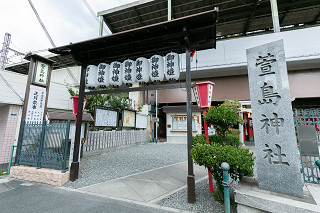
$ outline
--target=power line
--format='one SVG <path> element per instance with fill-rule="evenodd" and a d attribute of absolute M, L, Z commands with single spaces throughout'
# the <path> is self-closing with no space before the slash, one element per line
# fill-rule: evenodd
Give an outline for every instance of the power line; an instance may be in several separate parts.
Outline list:
<path fill-rule="evenodd" d="M 56 46 L 51 37 L 45 26 L 40 17 L 38 13 L 31 0 L 28 0 L 29 3 L 32 9 L 44 31 L 48 39 L 53 47 L 57 47 Z M 68 73 L 71 77 L 75 84 L 77 84 L 78 83 L 75 77 L 71 71 L 67 66 L 66 68 Z M 61 57 L 62 56 L 58 56 L 59 59 L 62 64 L 66 66 Z"/>
<path fill-rule="evenodd" d="M 87 8 L 94 17 L 100 26 L 100 22 L 96 14 L 90 6 L 88 2 L 85 0 L 83 0 L 83 2 Z M 104 27 L 103 29 L 106 35 L 107 34 L 108 35 L 112 33 L 107 31 L 106 30 Z"/>
<path fill-rule="evenodd" d="M 35 8 L 31 0 L 28 0 L 29 3 L 38 20 L 46 35 L 50 42 L 53 47 L 57 47 L 56 46 L 53 41 L 46 28 L 40 17 Z"/>

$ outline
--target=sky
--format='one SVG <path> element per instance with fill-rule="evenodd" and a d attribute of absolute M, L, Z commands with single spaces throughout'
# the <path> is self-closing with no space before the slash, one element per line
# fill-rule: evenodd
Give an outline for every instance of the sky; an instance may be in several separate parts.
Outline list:
<path fill-rule="evenodd" d="M 98 37 L 99 33 L 99 23 L 86 6 L 83 0 L 32 0 L 32 2 L 51 37 L 56 46 L 60 46 L 76 42 Z M 0 33 L 1 49 L 5 33 L 11 33 L 11 42 L 9 46 L 10 48 L 18 51 L 24 53 L 31 51 L 36 51 L 51 48 L 52 46 L 40 24 L 29 3 L 28 0 L 0 0 L 1 4 L 0 9 Z M 86 0 L 87 2 L 95 13 L 135 1 L 136 0 Z M 21 61 L 21 56 L 14 57 L 14 52 L 9 52 L 10 63 Z M 44 51 L 40 54 L 46 54 Z"/>

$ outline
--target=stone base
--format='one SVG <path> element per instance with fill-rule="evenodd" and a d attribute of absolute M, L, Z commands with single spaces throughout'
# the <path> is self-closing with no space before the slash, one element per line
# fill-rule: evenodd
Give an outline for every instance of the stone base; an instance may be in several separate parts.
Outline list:
<path fill-rule="evenodd" d="M 20 165 L 19 166 L 15 166 L 11 167 L 10 172 L 10 176 L 14 178 L 19 179 L 30 181 L 43 183 L 52 185 L 61 186 L 65 183 L 69 181 L 69 172 L 61 173 L 61 170 L 57 170 L 45 168 L 37 169 L 36 167 L 32 167 Z"/>
<path fill-rule="evenodd" d="M 237 204 L 237 213 L 254 213 L 277 212 L 282 213 L 289 212 L 287 213 L 316 212 L 320 212 L 320 206 L 318 206 L 308 189 L 304 186 L 304 198 L 300 198 L 282 194 L 260 189 L 258 187 L 258 183 L 255 179 L 246 177 L 240 182 L 235 191 L 235 201 Z"/>

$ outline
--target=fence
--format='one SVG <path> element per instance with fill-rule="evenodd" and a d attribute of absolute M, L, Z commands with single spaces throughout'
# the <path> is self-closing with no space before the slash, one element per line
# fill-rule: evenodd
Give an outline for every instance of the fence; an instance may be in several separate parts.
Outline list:
<path fill-rule="evenodd" d="M 315 161 L 319 160 L 319 151 L 318 147 L 319 141 L 320 114 L 320 108 L 311 108 L 307 109 L 294 109 L 295 122 L 297 133 L 297 138 L 299 143 L 300 157 L 302 166 L 301 171 L 303 175 L 304 181 L 310 183 L 315 183 L 320 184 L 320 172 L 318 166 L 315 165 Z"/>
<path fill-rule="evenodd" d="M 88 151 L 99 150 L 114 147 L 132 144 L 142 142 L 148 142 L 150 141 L 149 137 L 149 133 L 148 130 L 124 130 L 120 131 L 89 131 L 87 136 L 87 140 L 83 148 L 84 151 Z"/>
<path fill-rule="evenodd" d="M 19 141 L 18 151 L 16 164 L 35 166 L 39 168 L 43 167 L 57 169 L 62 169 L 62 172 L 65 172 L 66 166 L 68 148 L 68 144 L 70 125 L 70 120 L 67 122 L 54 122 L 48 123 L 45 121 L 42 123 L 27 123 L 23 120 L 22 126 L 21 133 Z"/>

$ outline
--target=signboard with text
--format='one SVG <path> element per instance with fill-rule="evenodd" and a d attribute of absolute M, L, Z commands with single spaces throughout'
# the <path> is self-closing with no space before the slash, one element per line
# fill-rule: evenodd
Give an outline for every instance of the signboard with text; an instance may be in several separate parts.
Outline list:
<path fill-rule="evenodd" d="M 113 110 L 102 108 L 96 108 L 95 115 L 95 126 L 98 127 L 117 127 L 118 119 L 118 112 Z"/>
<path fill-rule="evenodd" d="M 47 86 L 47 82 L 49 70 L 49 65 L 40 61 L 37 61 L 35 69 L 34 78 L 33 83 L 36 84 L 44 86 Z"/>
<path fill-rule="evenodd" d="M 42 122 L 44 113 L 46 96 L 46 88 L 41 87 L 33 85 L 30 86 L 29 96 L 26 113 L 25 121 L 28 122 Z"/>
<path fill-rule="evenodd" d="M 123 127 L 135 127 L 135 112 L 133 111 L 127 110 L 123 110 L 123 117 L 122 115 L 123 123 Z"/>
<path fill-rule="evenodd" d="M 136 128 L 147 128 L 148 118 L 148 116 L 143 114 L 136 114 Z"/>

